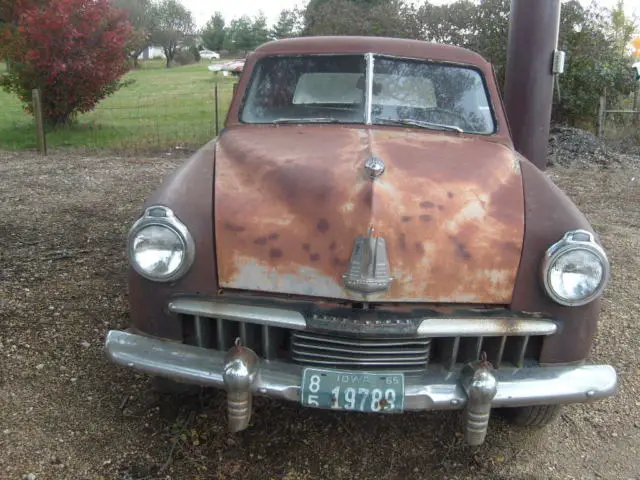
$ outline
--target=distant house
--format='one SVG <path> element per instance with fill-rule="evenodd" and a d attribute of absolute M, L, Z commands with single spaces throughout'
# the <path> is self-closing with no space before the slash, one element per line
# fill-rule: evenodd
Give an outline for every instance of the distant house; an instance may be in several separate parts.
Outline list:
<path fill-rule="evenodd" d="M 157 58 L 167 59 L 166 58 L 163 48 L 159 46 L 148 46 L 140 55 L 138 58 L 140 60 L 147 60 Z"/>

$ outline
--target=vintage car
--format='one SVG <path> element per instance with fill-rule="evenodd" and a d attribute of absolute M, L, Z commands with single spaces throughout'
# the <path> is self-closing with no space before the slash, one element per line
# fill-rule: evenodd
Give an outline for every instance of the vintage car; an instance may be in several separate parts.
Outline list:
<path fill-rule="evenodd" d="M 248 57 L 221 134 L 188 159 L 149 199 L 129 232 L 131 329 L 108 332 L 105 348 L 110 360 L 153 376 L 187 384 L 226 389 L 229 430 L 240 431 L 250 424 L 253 394 L 295 401 L 304 407 L 377 413 L 449 409 L 464 410 L 466 441 L 473 446 L 484 442 L 492 409 L 503 413 L 517 425 L 539 426 L 551 421 L 564 403 L 596 401 L 616 393 L 617 375 L 612 366 L 587 363 L 610 266 L 591 224 L 545 174 L 515 151 L 491 65 L 479 55 L 466 49 L 411 40 L 361 37 L 313 37 L 273 41 L 256 49 Z"/>
<path fill-rule="evenodd" d="M 242 73 L 244 67 L 245 61 L 244 59 L 238 59 L 228 62 L 220 63 L 208 66 L 208 69 L 213 72 L 222 72 L 225 76 L 231 73 L 231 75 L 239 77 Z"/>

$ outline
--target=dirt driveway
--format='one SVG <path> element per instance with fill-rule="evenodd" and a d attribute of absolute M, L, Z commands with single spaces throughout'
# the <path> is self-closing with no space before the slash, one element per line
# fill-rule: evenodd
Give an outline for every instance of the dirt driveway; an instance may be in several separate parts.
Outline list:
<path fill-rule="evenodd" d="M 128 321 L 123 246 L 126 233 L 142 202 L 164 175 L 183 161 L 175 158 L 89 158 L 64 154 L 43 159 L 32 154 L 0 153 L 0 479 L 276 479 L 391 479 L 464 478 L 517 479 L 640 479 L 640 273 L 640 159 L 604 170 L 555 168 L 549 173 L 566 189 L 598 229 L 612 260 L 613 278 L 605 299 L 599 338 L 593 350 L 593 361 L 613 364 L 620 374 L 620 394 L 599 404 L 568 406 L 553 427 L 539 431 L 508 429 L 499 418 L 492 422 L 485 446 L 473 449 L 463 445 L 460 418 L 458 413 L 426 413 L 379 417 L 306 410 L 290 404 L 258 398 L 251 429 L 236 435 L 226 434 L 223 396 L 213 391 L 188 399 L 152 394 L 148 379 L 106 362 L 102 347 L 107 329 L 125 327 Z"/>

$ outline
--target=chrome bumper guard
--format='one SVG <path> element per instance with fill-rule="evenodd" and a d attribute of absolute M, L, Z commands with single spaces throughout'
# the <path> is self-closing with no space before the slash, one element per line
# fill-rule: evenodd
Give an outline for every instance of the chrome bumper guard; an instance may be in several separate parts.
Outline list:
<path fill-rule="evenodd" d="M 606 365 L 545 366 L 529 368 L 502 368 L 494 370 L 488 362 L 479 361 L 468 364 L 459 372 L 433 368 L 422 374 L 407 376 L 405 380 L 405 410 L 423 410 L 466 409 L 467 441 L 470 445 L 479 445 L 485 440 L 491 408 L 595 401 L 613 395 L 617 388 L 617 375 L 613 367 Z M 222 387 L 227 391 L 229 427 L 232 432 L 247 428 L 251 415 L 251 398 L 253 394 L 262 395 L 299 402 L 303 366 L 277 361 L 260 360 L 253 351 L 238 344 L 226 352 L 202 348 L 122 331 L 113 330 L 108 333 L 105 344 L 106 353 L 113 362 L 145 373 L 203 386 Z"/>

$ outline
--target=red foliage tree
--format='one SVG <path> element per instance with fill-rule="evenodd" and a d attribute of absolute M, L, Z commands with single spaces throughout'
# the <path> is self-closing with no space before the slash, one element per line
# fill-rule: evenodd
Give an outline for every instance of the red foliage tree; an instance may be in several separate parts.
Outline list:
<path fill-rule="evenodd" d="M 67 123 L 78 114 L 92 110 L 99 101 L 116 91 L 121 85 L 119 80 L 128 70 L 126 45 L 132 32 L 132 28 L 123 12 L 113 7 L 108 0 L 18 0 L 11 2 L 14 11 L 5 11 L 5 23 L 0 32 L 0 58 L 4 57 L 11 66 L 10 72 L 0 78 L 0 85 L 6 90 L 16 94 L 25 104 L 25 109 L 31 113 L 31 91 L 38 87 L 42 92 L 43 115 L 48 122 L 54 125 Z"/>

